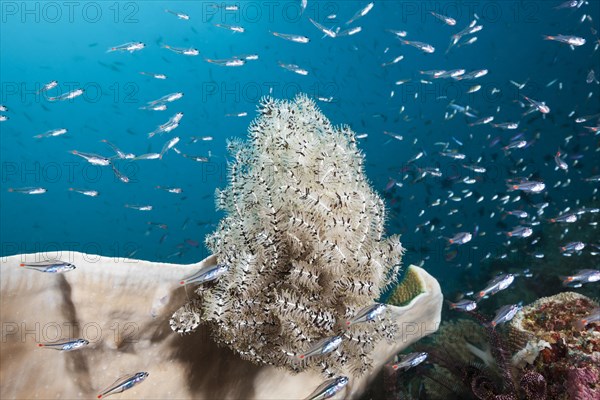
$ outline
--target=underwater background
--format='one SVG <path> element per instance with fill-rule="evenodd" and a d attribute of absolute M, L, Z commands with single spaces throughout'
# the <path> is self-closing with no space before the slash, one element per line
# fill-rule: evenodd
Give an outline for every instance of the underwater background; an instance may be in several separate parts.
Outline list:
<path fill-rule="evenodd" d="M 8 120 L 0 122 L 1 196 L 0 255 L 71 250 L 119 258 L 126 257 L 176 263 L 195 263 L 208 255 L 203 241 L 223 216 L 215 211 L 214 189 L 227 186 L 227 138 L 244 137 L 262 95 L 289 99 L 301 91 L 313 97 L 333 124 L 347 124 L 355 131 L 366 160 L 366 174 L 388 205 L 387 234 L 401 234 L 406 251 L 403 264 L 421 264 L 439 280 L 447 297 L 478 289 L 499 271 L 521 274 L 514 289 L 497 303 L 528 301 L 563 290 L 559 276 L 598 265 L 598 213 L 583 212 L 576 224 L 554 224 L 547 221 L 565 212 L 598 207 L 598 181 L 588 179 L 600 173 L 598 122 L 600 103 L 597 78 L 589 80 L 590 70 L 600 74 L 598 44 L 599 2 L 592 0 L 577 7 L 560 7 L 562 1 L 376 1 L 370 13 L 348 25 L 344 25 L 367 1 L 309 1 L 304 11 L 300 1 L 228 2 L 165 1 L 1 2 L 0 61 L 1 98 Z M 130 179 L 123 183 L 109 166 L 93 166 L 71 152 L 75 151 L 113 157 L 115 153 L 102 139 L 130 154 L 158 153 L 173 136 L 182 140 L 175 146 L 180 153 L 209 158 L 200 162 L 171 150 L 158 160 L 113 160 L 115 168 Z M 472 80 L 434 79 L 420 71 L 488 69 L 487 75 Z M 507 192 L 507 180 L 523 176 L 546 183 L 543 193 Z M 451 37 L 475 20 L 483 26 L 475 42 L 449 48 Z M 177 91 L 185 94 L 162 112 L 139 109 L 153 100 Z M 361 32 L 341 37 L 325 37 L 309 19 L 328 27 L 362 27 Z M 179 111 L 185 114 L 176 130 L 149 138 L 149 134 Z M 227 67 L 208 62 L 253 54 L 259 57 L 239 67 Z M 573 47 L 542 36 L 562 34 L 587 38 L 584 46 Z M 494 116 L 494 123 L 519 122 L 518 130 L 503 130 L 486 123 L 469 126 L 485 116 Z M 547 103 L 550 113 L 526 112 L 524 96 Z M 450 246 L 447 239 L 459 232 L 476 233 L 464 246 Z M 141 51 L 106 51 L 113 46 L 140 41 L 146 45 Z M 296 34 L 311 38 L 305 45 L 276 37 L 269 32 Z M 518 226 L 531 226 L 534 234 L 524 239 L 505 235 Z M 81 87 L 85 94 L 63 102 L 49 99 Z M 583 241 L 585 249 L 567 254 L 559 248 L 572 241 Z M 199 57 L 177 54 L 162 46 L 199 49 Z M 436 52 L 426 53 L 400 39 L 432 44 Z M 279 62 L 306 68 L 308 75 L 301 75 L 280 67 Z M 61 127 L 69 131 L 62 136 L 37 138 L 33 137 Z M 20 193 L 14 189 L 44 187 L 48 192 L 38 195 Z M 452 104 L 468 107 L 477 118 L 454 112 Z M 554 158 L 559 149 L 569 170 L 558 169 Z M 98 190 L 97 197 L 84 196 L 68 188 Z M 456 19 L 455 27 L 438 20 L 431 12 Z M 502 149 L 517 139 L 527 141 L 525 148 Z M 597 288 L 583 286 L 576 291 L 598 297 Z M 529 213 L 524 220 L 505 213 L 513 209 Z M 454 150 L 466 157 L 462 160 L 440 155 Z M 442 176 L 422 175 L 427 168 L 438 168 Z M 486 173 L 476 173 L 462 165 L 484 166 Z M 57 80 L 57 87 L 39 93 L 45 83 Z M 141 211 L 125 205 L 152 205 L 152 211 Z M 156 186 L 182 188 L 182 193 L 171 193 Z M 167 79 L 157 79 L 139 72 L 166 74 Z M 186 13 L 190 19 L 182 19 L 164 9 Z M 596 115 L 583 123 L 576 123 L 576 117 Z M 226 26 L 243 26 L 244 32 L 234 32 Z M 389 30 L 407 31 L 404 39 Z M 482 88 L 469 94 L 475 84 Z"/>

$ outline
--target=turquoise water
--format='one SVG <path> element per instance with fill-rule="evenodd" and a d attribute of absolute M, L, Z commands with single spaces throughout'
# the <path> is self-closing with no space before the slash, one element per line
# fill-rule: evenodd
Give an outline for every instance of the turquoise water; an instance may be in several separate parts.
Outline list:
<path fill-rule="evenodd" d="M 594 0 L 578 9 L 554 9 L 560 1 L 443 2 L 377 1 L 370 12 L 350 25 L 343 24 L 368 2 L 310 1 L 301 16 L 300 1 L 249 2 L 22 2 L 2 1 L 0 80 L 2 84 L 0 103 L 8 108 L 8 120 L 0 123 L 0 156 L 2 164 L 1 216 L 1 256 L 40 251 L 73 250 L 112 256 L 181 263 L 195 262 L 208 255 L 202 241 L 222 216 L 214 208 L 214 189 L 226 185 L 227 159 L 226 138 L 244 137 L 261 96 L 289 98 L 302 91 L 316 98 L 324 114 L 336 124 L 348 124 L 364 138 L 358 140 L 366 158 L 366 174 L 389 206 L 388 234 L 401 233 L 407 252 L 404 263 L 421 263 L 443 282 L 444 291 L 461 291 L 465 274 L 477 276 L 483 263 L 505 256 L 512 268 L 525 269 L 537 260 L 531 256 L 541 248 L 536 241 L 548 226 L 547 218 L 597 202 L 597 184 L 583 179 L 599 174 L 598 135 L 583 126 L 598 127 L 598 116 L 580 124 L 574 118 L 600 113 L 598 82 L 585 82 L 592 68 L 600 75 L 598 44 L 599 3 Z M 131 182 L 122 183 L 109 167 L 96 167 L 70 152 L 74 150 L 111 157 L 115 154 L 102 140 L 107 140 L 128 154 L 159 153 L 165 142 L 176 136 L 182 139 L 176 147 L 184 154 L 207 157 L 209 162 L 197 162 L 169 150 L 161 160 L 115 160 L 115 165 Z M 474 80 L 433 79 L 419 71 L 486 68 L 489 74 Z M 506 180 L 517 176 L 545 182 L 546 190 L 540 194 L 507 193 Z M 476 42 L 446 51 L 452 36 L 477 19 L 483 30 L 464 38 L 478 37 Z M 588 217 L 584 267 L 594 268 L 598 261 L 590 254 L 598 243 L 593 214 Z M 352 36 L 325 38 L 308 18 L 330 27 L 362 27 L 362 31 Z M 146 103 L 173 92 L 184 92 L 184 98 L 168 104 L 168 111 L 140 110 Z M 537 111 L 523 117 L 522 95 L 544 102 L 552 109 L 546 116 Z M 241 67 L 222 67 L 204 59 L 222 59 L 257 53 L 258 57 Z M 185 114 L 176 130 L 148 139 L 150 133 L 179 111 Z M 561 34 L 583 36 L 587 43 L 576 49 L 541 36 Z M 428 43 L 436 48 L 432 55 L 400 42 L 388 29 L 407 32 L 406 40 Z M 488 124 L 468 126 L 484 116 L 495 116 L 493 123 L 519 121 L 519 129 L 504 131 Z M 446 239 L 460 231 L 477 232 L 470 244 L 448 248 Z M 503 234 L 520 224 L 533 227 L 532 237 L 514 241 Z M 446 120 L 450 101 L 477 111 L 477 119 L 460 114 Z M 137 52 L 106 52 L 111 47 L 133 41 L 143 42 L 147 47 Z M 310 44 L 295 43 L 270 35 L 270 31 L 308 36 Z M 528 146 L 506 152 L 501 149 L 519 132 Z M 559 236 L 544 257 L 560 260 L 559 246 L 572 239 Z M 48 99 L 78 88 L 86 89 L 82 96 L 63 102 Z M 442 155 L 440 141 L 467 157 L 459 161 Z M 44 187 L 48 193 L 35 195 L 10 192 L 9 188 Z M 160 46 L 199 49 L 198 57 L 179 55 Z M 306 77 L 279 67 L 278 62 L 297 64 L 309 72 Z M 69 129 L 66 135 L 37 139 L 33 137 L 55 128 Z M 556 170 L 554 156 L 560 147 L 569 171 Z M 456 19 L 456 26 L 445 25 L 430 14 L 430 10 Z M 440 168 L 441 177 L 428 176 L 421 180 L 419 168 Z M 503 209 L 529 212 L 524 222 L 505 214 Z M 69 188 L 98 190 L 100 195 L 92 198 L 73 192 Z M 44 94 L 35 93 L 53 79 L 60 85 Z M 155 189 L 156 185 L 182 188 L 181 195 Z M 477 174 L 461 165 L 478 163 L 487 173 Z M 152 212 L 129 209 L 125 205 L 152 205 Z M 142 75 L 141 71 L 168 75 L 165 81 Z M 241 26 L 246 32 L 237 33 L 214 24 Z M 186 13 L 189 21 L 165 12 L 165 8 Z M 530 256 L 521 259 L 509 250 L 517 246 Z M 191 136 L 211 136 L 214 140 L 191 143 Z M 403 185 L 386 191 L 390 178 Z M 549 203 L 541 216 L 534 204 Z M 401 55 L 405 58 L 394 65 L 381 66 Z M 224 4 L 238 4 L 238 11 L 226 11 Z M 511 196 L 508 205 L 500 201 L 504 195 Z M 475 85 L 482 85 L 478 92 L 467 93 Z M 383 133 L 402 135 L 401 141 Z M 420 151 L 426 154 L 409 164 Z"/>

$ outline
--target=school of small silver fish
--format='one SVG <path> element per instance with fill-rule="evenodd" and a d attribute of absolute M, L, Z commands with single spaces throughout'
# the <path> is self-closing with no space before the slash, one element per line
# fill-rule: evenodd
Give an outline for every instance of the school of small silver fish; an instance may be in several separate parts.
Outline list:
<path fill-rule="evenodd" d="M 476 46 L 484 45 L 486 21 L 477 14 L 456 16 L 428 10 L 425 20 L 428 29 L 444 32 L 448 40 L 431 44 L 423 32 L 410 32 L 399 20 L 396 26 L 379 26 L 389 45 L 376 43 L 369 49 L 359 41 L 378 8 L 393 7 L 393 2 L 366 2 L 342 19 L 344 9 L 325 15 L 310 12 L 317 2 L 301 0 L 297 2 L 304 25 L 263 32 L 276 48 L 307 48 L 321 42 L 367 54 L 376 61 L 361 59 L 378 79 L 385 79 L 389 88 L 389 108 L 370 117 L 385 128 L 376 133 L 365 120 L 356 136 L 368 150 L 370 141 L 381 142 L 380 147 L 404 153 L 398 158 L 408 160 L 401 166 L 395 165 L 384 182 L 377 181 L 391 207 L 391 229 L 408 230 L 401 218 L 403 194 L 409 185 L 423 195 L 410 194 L 410 213 L 419 219 L 411 241 L 442 248 L 447 264 L 467 270 L 487 261 L 508 259 L 519 247 L 526 246 L 532 261 L 547 256 L 540 249 L 540 232 L 547 226 L 558 225 L 564 230 L 553 252 L 564 257 L 600 256 L 600 241 L 579 240 L 572 234 L 580 223 L 596 231 L 600 208 L 581 205 L 598 201 L 600 134 L 600 100 L 597 76 L 600 42 L 587 0 L 539 3 L 558 16 L 575 20 L 569 32 L 556 32 L 552 25 L 544 26 L 538 37 L 538 46 L 554 53 L 553 59 L 543 61 L 546 72 L 571 57 L 581 61 L 569 76 L 560 76 L 545 84 L 535 83 L 536 77 L 517 74 L 505 83 L 494 79 L 494 61 L 480 57 Z M 159 124 L 143 123 L 145 152 L 128 152 L 102 137 L 99 142 L 106 146 L 106 156 L 81 149 L 64 148 L 74 158 L 93 166 L 109 168 L 119 182 L 132 183 L 124 163 L 179 157 L 205 165 L 216 157 L 209 148 L 195 154 L 192 145 L 213 142 L 213 134 L 186 135 L 180 127 L 187 122 L 180 107 L 188 97 L 181 88 L 157 98 L 148 100 L 136 111 L 145 115 L 163 115 Z M 274 54 L 241 51 L 234 54 L 232 47 L 210 58 L 189 38 L 170 37 L 168 44 L 159 39 L 154 46 L 138 41 L 107 43 L 99 57 L 135 57 L 151 50 L 187 64 L 199 62 L 235 73 L 268 58 L 270 67 L 280 68 L 303 80 L 320 76 L 326 63 L 320 60 Z M 462 128 L 449 130 L 445 140 L 429 144 L 426 135 L 414 134 L 418 121 L 427 122 L 421 111 L 413 108 L 409 100 L 416 102 L 446 82 L 464 91 L 437 93 L 436 104 L 440 122 Z M 521 273 L 504 273 L 492 278 L 484 288 L 448 304 L 451 309 L 468 313 L 476 309 L 479 302 L 509 288 L 515 280 L 531 277 L 534 273 L 524 267 Z M 87 92 L 83 86 L 63 90 L 60 82 L 49 77 L 35 92 L 48 102 L 60 104 L 82 101 Z M 568 276 L 556 276 L 565 287 L 574 288 L 600 281 L 600 271 L 596 265 L 583 265 Z M 233 35 L 242 43 L 252 29 L 241 22 L 227 23 L 210 21 L 205 35 Z M 31 147 L 79 135 L 66 125 L 31 133 Z M 572 110 L 560 109 L 547 99 L 572 88 L 574 82 L 590 87 L 586 98 L 571 98 Z M 217 279 L 228 270 L 226 265 L 211 266 L 181 280 L 182 285 L 205 283 Z M 342 390 L 350 380 L 342 375 L 325 382 L 308 398 L 327 399 Z M 141 372 L 123 377 L 97 396 L 104 397 L 123 391 L 143 381 L 149 373 Z M 299 358 L 334 352 L 344 338 L 343 334 L 318 341 Z M 46 273 L 63 273 L 75 269 L 74 265 L 56 260 L 42 263 L 22 264 L 23 268 Z M 359 311 L 346 325 L 370 322 L 386 310 L 384 305 L 377 303 Z M 190 24 L 196 20 L 192 11 L 164 9 L 165 24 Z M 489 324 L 492 328 L 511 320 L 522 305 L 512 304 L 501 307 Z M 556 151 L 546 157 L 544 165 L 531 161 L 537 145 L 546 140 L 557 142 Z M 411 353 L 391 366 L 402 371 L 426 361 L 427 353 Z M 39 346 L 68 351 L 87 346 L 84 338 Z M 7 187 L 9 193 L 44 196 L 49 189 L 41 186 Z M 169 80 L 172 74 L 136 70 L 135 74 L 149 81 L 149 85 Z M 125 209 L 151 213 L 155 208 L 152 198 L 134 203 L 121 202 Z M 76 199 L 102 197 L 98 189 L 69 187 Z M 169 257 L 181 257 L 185 251 L 201 246 L 195 239 L 185 239 Z M 326 106 L 338 107 L 343 100 L 335 95 L 316 93 L 314 97 Z M 150 188 L 180 196 L 185 191 L 177 185 L 152 183 Z M 0 123 L 9 125 L 17 107 L 0 104 Z M 460 52 L 477 60 L 471 65 L 450 64 L 448 59 Z M 476 96 L 485 96 L 489 99 L 508 93 L 509 100 L 490 102 L 480 112 Z M 569 202 L 561 201 L 561 191 L 586 192 L 586 197 Z M 241 10 L 238 4 L 209 4 L 217 11 L 236 13 Z M 419 58 L 428 67 L 421 70 L 406 70 L 407 60 Z M 167 223 L 147 220 L 146 236 L 154 229 L 168 230 Z M 579 323 L 581 329 L 600 318 L 597 309 Z M 224 117 L 245 118 L 249 112 L 227 109 Z M 422 258 L 421 266 L 431 260 L 430 252 L 413 252 Z M 500 242 L 492 251 L 484 245 L 488 237 Z M 159 244 L 168 243 L 168 232 L 160 236 Z M 192 220 L 188 216 L 180 227 L 183 232 Z M 469 252 L 470 257 L 458 258 L 459 252 Z M 355 81 L 365 81 L 365 76 L 355 75 Z M 402 95 L 402 104 L 396 107 L 394 102 Z M 199 220 L 199 226 L 213 223 Z M 118 67 L 100 62 L 113 70 Z M 499 228 L 492 232 L 490 224 Z"/>

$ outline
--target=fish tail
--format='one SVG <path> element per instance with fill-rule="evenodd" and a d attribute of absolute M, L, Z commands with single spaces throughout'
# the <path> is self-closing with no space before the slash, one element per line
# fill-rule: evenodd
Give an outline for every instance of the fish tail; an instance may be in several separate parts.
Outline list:
<path fill-rule="evenodd" d="M 555 36 L 545 35 L 543 35 L 545 40 L 554 40 L 555 38 Z"/>

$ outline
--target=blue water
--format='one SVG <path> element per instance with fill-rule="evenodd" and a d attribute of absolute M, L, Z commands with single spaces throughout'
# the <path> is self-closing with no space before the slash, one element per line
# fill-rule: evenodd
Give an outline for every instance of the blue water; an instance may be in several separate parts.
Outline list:
<path fill-rule="evenodd" d="M 578 10 L 553 10 L 561 1 L 477 1 L 473 2 L 377 1 L 371 12 L 350 26 L 362 26 L 362 32 L 349 37 L 324 38 L 307 17 L 329 26 L 342 26 L 367 1 L 311 1 L 301 17 L 298 1 L 238 2 L 239 12 L 226 11 L 211 2 L 22 2 L 2 1 L 0 80 L 2 84 L 0 101 L 10 119 L 0 123 L 1 192 L 1 256 L 39 251 L 74 250 L 109 256 L 184 263 L 196 262 L 208 255 L 202 241 L 222 216 L 214 208 L 214 189 L 226 186 L 226 138 L 244 137 L 260 97 L 292 98 L 298 92 L 335 100 L 318 104 L 334 124 L 347 124 L 368 138 L 360 139 L 369 179 L 389 205 L 388 234 L 401 233 L 407 251 L 405 264 L 425 262 L 426 268 L 451 286 L 466 268 L 476 271 L 488 251 L 495 257 L 506 251 L 507 238 L 497 234 L 519 225 L 516 219 L 503 220 L 495 194 L 506 195 L 505 179 L 531 175 L 546 182 L 547 191 L 504 206 L 508 209 L 522 208 L 535 216 L 534 203 L 549 202 L 542 221 L 568 207 L 576 208 L 595 200 L 597 184 L 582 179 L 599 173 L 598 137 L 581 126 L 597 126 L 597 119 L 577 125 L 573 118 L 600 112 L 599 85 L 586 83 L 586 76 L 593 67 L 600 76 L 598 41 L 599 2 L 592 1 Z M 161 160 L 115 163 L 132 180 L 127 184 L 119 181 L 109 167 L 93 167 L 69 151 L 115 155 L 102 139 L 110 141 L 124 151 L 137 154 L 159 152 L 166 141 L 176 135 L 183 139 L 177 147 L 186 154 L 210 156 L 209 163 L 199 163 L 170 152 Z M 473 120 L 460 115 L 445 121 L 449 101 L 478 110 L 480 117 L 494 115 L 496 123 L 520 120 L 519 131 L 503 131 L 487 125 L 468 127 Z M 422 84 L 420 70 L 489 69 L 487 76 L 471 81 L 434 80 L 432 85 Z M 451 35 L 467 27 L 476 13 L 484 27 L 475 43 L 445 52 Z M 473 231 L 476 227 L 487 235 L 476 237 L 450 261 L 444 238 L 460 231 Z M 203 58 L 222 59 L 244 54 L 259 54 L 259 59 L 236 69 L 207 63 Z M 179 90 L 186 95 L 164 111 L 139 110 L 149 101 Z M 521 94 L 547 103 L 552 111 L 544 119 L 539 112 L 522 117 Z M 149 139 L 146 135 L 177 112 L 185 113 L 180 126 L 173 132 Z M 432 55 L 402 44 L 387 29 L 408 31 L 406 39 L 429 43 L 437 49 Z M 585 45 L 571 51 L 568 45 L 542 39 L 542 35 L 572 34 L 588 39 Z M 505 154 L 501 149 L 515 133 L 523 133 L 530 146 Z M 472 186 L 461 182 L 466 176 L 476 176 L 460 164 L 477 162 L 488 169 Z M 468 157 L 464 162 L 439 156 L 437 142 L 445 142 Z M 136 53 L 105 52 L 110 47 L 132 41 L 145 42 L 146 48 Z M 416 167 L 439 167 L 443 175 L 414 183 Z M 297 44 L 271 36 L 270 31 L 310 36 L 310 44 Z M 50 102 L 47 98 L 82 87 L 86 94 L 71 101 Z M 161 48 L 161 44 L 199 49 L 200 57 L 186 57 Z M 49 191 L 42 195 L 11 194 L 8 189 L 41 186 Z M 560 146 L 570 171 L 555 171 L 553 157 Z M 278 66 L 278 61 L 298 64 L 310 73 L 302 77 Z M 67 135 L 39 140 L 32 136 L 61 127 L 69 129 Z M 431 10 L 457 19 L 456 26 L 446 26 L 429 14 Z M 93 198 L 68 191 L 69 187 L 98 190 L 101 196 Z M 55 79 L 61 84 L 46 94 L 35 94 L 44 84 Z M 247 32 L 236 34 L 213 24 L 242 25 Z M 182 187 L 180 196 L 155 189 L 156 185 Z M 475 194 L 456 203 L 448 199 L 450 190 L 461 197 L 469 190 Z M 153 205 L 150 213 L 126 208 L 125 204 Z M 189 22 L 164 12 L 165 8 L 188 13 Z M 215 140 L 189 144 L 189 136 L 209 136 Z M 167 74 L 164 81 L 141 75 L 140 71 Z M 416 227 L 434 219 L 436 227 L 415 232 Z M 390 178 L 404 185 L 383 193 Z M 410 165 L 406 162 L 422 150 L 428 154 Z M 383 134 L 383 130 L 404 136 L 401 142 Z M 380 66 L 400 55 L 405 59 L 394 65 Z M 475 83 L 483 86 L 478 93 L 465 93 Z M 569 180 L 569 186 L 553 188 L 555 182 Z M 449 204 L 430 207 L 438 197 Z M 403 78 L 412 80 L 400 87 L 393 83 Z M 520 91 L 510 80 L 528 84 Z M 498 135 L 501 143 L 491 148 L 489 143 Z M 166 231 L 148 223 L 168 224 Z M 545 226 L 534 226 L 534 238 Z M 332 23 L 326 19 L 329 14 L 338 15 Z M 225 116 L 247 112 L 247 117 Z M 593 22 L 580 20 L 587 13 Z M 491 95 L 493 87 L 502 91 Z"/>

